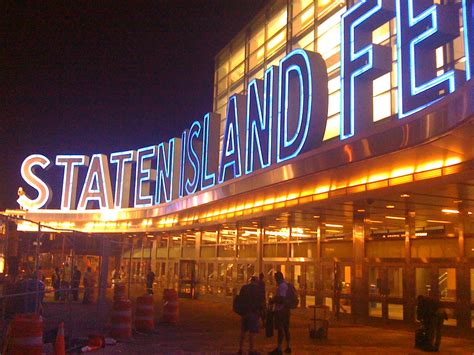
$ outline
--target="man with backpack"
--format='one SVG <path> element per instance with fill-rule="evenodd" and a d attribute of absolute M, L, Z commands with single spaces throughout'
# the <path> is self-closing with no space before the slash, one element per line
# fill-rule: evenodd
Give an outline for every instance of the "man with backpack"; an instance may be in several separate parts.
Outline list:
<path fill-rule="evenodd" d="M 235 312 L 241 316 L 241 329 L 238 354 L 242 354 L 242 351 L 244 339 L 247 332 L 249 333 L 249 355 L 256 355 L 257 353 L 254 348 L 255 337 L 259 330 L 259 325 L 260 309 L 262 304 L 261 293 L 258 284 L 258 277 L 252 276 L 250 283 L 243 286 L 242 287 L 239 294 L 235 298 L 233 307 Z"/>
<path fill-rule="evenodd" d="M 277 289 L 274 296 L 270 302 L 270 303 L 274 305 L 274 327 L 277 331 L 277 348 L 273 350 L 270 354 L 282 354 L 282 349 L 283 337 L 285 337 L 287 346 L 284 352 L 291 354 L 289 324 L 290 326 L 290 309 L 298 307 L 298 298 L 294 286 L 286 282 L 285 282 L 283 274 L 278 270 L 274 275 L 277 285 Z"/>

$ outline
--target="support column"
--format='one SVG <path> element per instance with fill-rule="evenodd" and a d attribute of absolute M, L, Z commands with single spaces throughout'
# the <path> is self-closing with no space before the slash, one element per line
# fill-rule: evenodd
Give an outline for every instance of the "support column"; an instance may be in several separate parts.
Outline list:
<path fill-rule="evenodd" d="M 110 240 L 106 236 L 102 236 L 102 247 L 100 269 L 99 289 L 98 300 L 98 304 L 104 304 L 106 301 L 106 296 L 108 276 L 109 262 L 109 258 L 111 250 L 110 244 Z"/>
<path fill-rule="evenodd" d="M 315 305 L 322 305 L 324 300 L 323 299 L 323 281 L 322 277 L 323 271 L 321 257 L 322 250 L 321 245 L 321 241 L 325 235 L 325 227 L 321 221 L 321 215 L 320 218 L 316 219 L 317 241 L 317 250 L 315 258 L 315 300 Z"/>
<path fill-rule="evenodd" d="M 262 272 L 264 272 L 263 267 L 263 240 L 264 232 L 263 223 L 261 219 L 259 222 L 258 228 L 257 247 L 257 273 L 259 274 Z"/>
<path fill-rule="evenodd" d="M 462 330 L 462 333 L 467 334 L 470 332 L 471 324 L 471 303 L 470 296 L 471 298 L 470 271 L 469 267 L 466 262 L 465 243 L 465 227 L 468 222 L 469 216 L 466 206 L 460 204 L 459 211 L 458 220 L 456 224 L 455 229 L 458 235 L 459 256 L 456 269 L 456 304 L 457 324 L 458 328 Z"/>
<path fill-rule="evenodd" d="M 353 219 L 353 257 L 355 270 L 354 279 L 354 283 L 352 289 L 353 294 L 352 301 L 352 313 L 355 322 L 367 320 L 368 316 L 368 278 L 367 267 L 365 261 L 365 238 L 367 233 L 365 221 L 366 213 L 364 209 L 357 210 L 357 206 L 354 206 Z"/>
<path fill-rule="evenodd" d="M 406 322 L 414 322 L 415 320 L 416 295 L 415 282 L 415 269 L 410 265 L 411 257 L 411 238 L 415 237 L 415 220 L 416 214 L 414 210 L 407 204 L 405 208 L 405 263 L 403 279 L 403 293 L 405 304 L 403 312 L 404 313 L 403 317 Z"/>

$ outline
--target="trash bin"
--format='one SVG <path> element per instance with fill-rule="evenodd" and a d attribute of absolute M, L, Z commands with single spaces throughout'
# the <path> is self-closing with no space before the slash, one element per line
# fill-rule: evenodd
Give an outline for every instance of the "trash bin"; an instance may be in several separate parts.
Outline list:
<path fill-rule="evenodd" d="M 309 326 L 309 334 L 310 338 L 317 339 L 327 339 L 328 333 L 329 321 L 330 311 L 328 306 L 324 305 L 319 305 L 317 306 L 309 306 L 309 308 L 313 308 L 313 317 Z"/>

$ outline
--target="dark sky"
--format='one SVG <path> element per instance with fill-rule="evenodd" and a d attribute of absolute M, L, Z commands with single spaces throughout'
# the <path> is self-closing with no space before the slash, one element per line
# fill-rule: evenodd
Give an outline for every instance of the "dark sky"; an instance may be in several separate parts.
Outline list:
<path fill-rule="evenodd" d="M 44 154 L 54 162 L 56 154 L 92 154 L 134 149 L 158 143 L 173 136 L 179 135 L 193 121 L 212 109 L 214 57 L 262 8 L 269 0 L 157 0 L 148 2 L 140 1 L 88 1 L 48 2 L 4 1 L 0 7 L 0 139 L 0 209 L 17 208 L 16 197 L 17 186 L 25 186 L 20 175 L 21 162 L 32 153 Z M 54 198 L 59 199 L 60 187 L 53 186 Z M 61 170 L 55 170 L 56 178 L 61 179 Z"/>

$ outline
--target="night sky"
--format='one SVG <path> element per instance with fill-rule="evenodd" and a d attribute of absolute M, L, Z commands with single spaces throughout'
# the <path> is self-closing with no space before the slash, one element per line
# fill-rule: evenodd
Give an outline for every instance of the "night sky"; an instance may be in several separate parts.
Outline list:
<path fill-rule="evenodd" d="M 26 186 L 20 175 L 20 166 L 25 157 L 34 153 L 44 154 L 54 163 L 56 154 L 83 154 L 88 155 L 140 148 L 177 136 L 195 120 L 212 110 L 214 67 L 214 56 L 270 1 L 266 0 L 170 0 L 166 1 L 121 1 L 99 2 L 87 1 L 57 2 L 5 2 L 1 5 L 0 42 L 0 132 L 1 142 L 0 165 L 0 210 L 17 207 L 17 186 Z M 61 189 L 62 169 L 53 166 L 55 178 L 51 180 L 54 195 L 52 207 L 58 208 Z M 32 198 L 37 196 L 33 189 L 26 189 Z"/>

